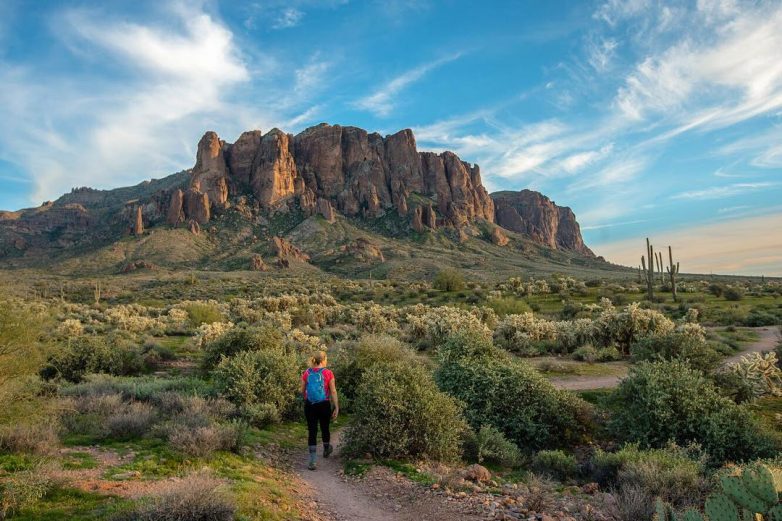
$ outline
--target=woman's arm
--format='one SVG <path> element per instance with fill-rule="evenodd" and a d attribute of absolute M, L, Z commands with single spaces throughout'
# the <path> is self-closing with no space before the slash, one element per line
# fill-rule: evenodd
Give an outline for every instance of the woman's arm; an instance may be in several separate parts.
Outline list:
<path fill-rule="evenodd" d="M 339 412 L 339 401 L 334 378 L 332 378 L 329 383 L 330 396 L 331 400 L 333 406 L 332 419 L 336 420 L 338 416 Z"/>
<path fill-rule="evenodd" d="M 302 379 L 300 383 L 300 393 L 302 397 L 303 399 L 304 397 L 306 386 L 306 382 Z"/>

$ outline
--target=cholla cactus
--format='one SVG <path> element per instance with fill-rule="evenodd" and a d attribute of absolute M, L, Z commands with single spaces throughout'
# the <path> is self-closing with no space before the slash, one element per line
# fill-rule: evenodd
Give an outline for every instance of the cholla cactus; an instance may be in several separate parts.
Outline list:
<path fill-rule="evenodd" d="M 782 371 L 777 365 L 777 358 L 775 353 L 768 353 L 764 355 L 757 353 L 753 353 L 744 357 L 730 368 L 737 374 L 746 382 L 747 382 L 752 390 L 753 397 L 757 398 L 768 395 L 777 396 L 782 396 Z"/>
<path fill-rule="evenodd" d="M 214 340 L 221 336 L 234 327 L 233 322 L 215 322 L 207 324 L 203 324 L 197 329 L 195 337 L 195 342 L 198 347 L 203 347 L 205 344 Z"/>

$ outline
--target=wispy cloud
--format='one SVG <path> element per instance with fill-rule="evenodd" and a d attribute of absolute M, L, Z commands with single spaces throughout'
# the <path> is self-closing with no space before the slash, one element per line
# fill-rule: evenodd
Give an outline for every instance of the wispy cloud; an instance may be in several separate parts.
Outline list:
<path fill-rule="evenodd" d="M 461 53 L 456 53 L 418 66 L 412 69 L 408 70 L 384 84 L 371 94 L 355 102 L 354 106 L 360 109 L 365 110 L 381 117 L 389 115 L 393 110 L 397 101 L 396 96 L 407 87 L 421 79 L 427 74 L 433 70 L 446 64 L 454 61 L 461 57 Z"/>
<path fill-rule="evenodd" d="M 698 200 L 720 199 L 724 198 L 731 197 L 780 185 L 779 183 L 767 182 L 759 182 L 757 183 L 737 183 L 725 186 L 713 187 L 700 190 L 682 192 L 671 196 L 671 199 Z"/>
<path fill-rule="evenodd" d="M 56 196 L 73 186 L 89 185 L 103 187 L 139 181 L 140 174 L 146 177 L 168 174 L 193 160 L 185 157 L 181 144 L 182 136 L 192 136 L 213 125 L 224 109 L 226 91 L 249 80 L 249 72 L 235 45 L 231 31 L 209 14 L 173 2 L 153 25 L 105 17 L 92 11 L 72 10 L 57 13 L 59 36 L 82 53 L 74 59 L 104 60 L 127 71 L 128 77 L 113 79 L 73 75 L 67 78 L 41 77 L 38 70 L 21 66 L 14 67 L 0 63 L 0 80 L 5 85 L 0 100 L 0 109 L 6 116 L 0 124 L 0 136 L 10 144 L 8 148 L 12 160 L 29 172 L 35 172 L 34 199 L 38 201 Z"/>
<path fill-rule="evenodd" d="M 285 29 L 295 27 L 300 23 L 304 16 L 304 12 L 294 7 L 290 7 L 281 11 L 272 24 L 272 29 Z"/>

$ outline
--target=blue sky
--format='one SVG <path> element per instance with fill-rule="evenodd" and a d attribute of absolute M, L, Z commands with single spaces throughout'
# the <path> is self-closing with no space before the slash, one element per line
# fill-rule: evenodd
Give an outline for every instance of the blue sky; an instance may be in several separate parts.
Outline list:
<path fill-rule="evenodd" d="M 0 12 L 0 208 L 12 209 L 37 205 L 77 186 L 111 188 L 163 176 L 193 165 L 196 141 L 209 128 L 231 142 L 245 129 L 278 127 L 293 133 L 323 121 L 388 133 L 413 127 L 420 149 L 456 151 L 465 161 L 478 162 L 489 190 L 534 188 L 575 210 L 588 244 L 611 260 L 636 265 L 647 235 L 659 245 L 673 244 L 685 271 L 782 274 L 782 25 L 782 3 L 717 0 L 670 2 L 644 0 L 575 2 L 357 0 L 225 2 L 211 1 L 62 2 L 2 0 Z"/>

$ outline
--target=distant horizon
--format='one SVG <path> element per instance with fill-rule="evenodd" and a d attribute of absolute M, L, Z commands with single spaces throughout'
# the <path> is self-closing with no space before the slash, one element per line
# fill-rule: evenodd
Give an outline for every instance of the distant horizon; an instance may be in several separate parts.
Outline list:
<path fill-rule="evenodd" d="M 230 140 L 249 128 L 280 128 L 293 133 L 323 121 L 356 126 L 385 134 L 412 127 L 421 151 L 453 150 L 465 161 L 479 164 L 487 191 L 532 189 L 574 210 L 589 248 L 612 261 L 635 266 L 647 236 L 676 245 L 689 266 L 750 275 L 782 275 L 782 257 L 775 252 L 782 227 L 782 30 L 782 3 L 771 1 L 741 3 L 728 0 L 671 1 L 493 2 L 490 8 L 467 1 L 374 2 L 294 0 L 238 4 L 221 1 L 39 2 L 5 1 L 0 6 L 0 171 L 0 208 L 33 207 L 81 185 L 110 189 L 169 175 L 194 165 L 196 141 L 207 128 Z"/>

